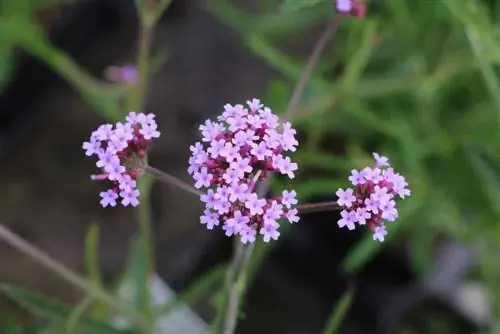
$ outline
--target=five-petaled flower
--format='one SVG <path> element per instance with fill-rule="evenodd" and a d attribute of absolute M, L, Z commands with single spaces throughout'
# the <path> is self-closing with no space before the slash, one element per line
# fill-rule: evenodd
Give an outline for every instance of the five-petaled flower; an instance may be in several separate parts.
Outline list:
<path fill-rule="evenodd" d="M 298 212 L 294 207 L 297 203 L 295 191 L 284 190 L 281 196 L 269 199 L 261 198 L 254 190 L 255 184 L 266 179 L 269 173 L 279 173 L 294 178 L 298 165 L 282 154 L 288 151 L 295 151 L 298 143 L 295 137 L 296 131 L 289 122 L 281 122 L 271 109 L 262 105 L 257 98 L 247 102 L 248 107 L 228 104 L 224 106 L 224 111 L 215 122 L 208 120 L 199 127 L 202 136 L 201 141 L 192 145 L 188 171 L 194 179 L 196 189 L 205 188 L 207 192 L 200 197 L 207 207 L 199 220 L 210 230 L 221 224 L 227 236 L 238 235 L 242 243 L 253 243 L 259 233 L 265 242 L 279 238 L 279 220 L 285 219 L 292 223 L 299 221 Z"/>
<path fill-rule="evenodd" d="M 103 207 L 112 206 L 116 206 L 120 196 L 122 206 L 137 206 L 139 203 L 139 191 L 136 187 L 136 181 L 141 172 L 141 167 L 146 158 L 147 150 L 153 138 L 158 138 L 161 134 L 157 130 L 157 126 L 154 114 L 149 114 L 130 112 L 126 118 L 126 123 L 106 124 L 102 125 L 92 132 L 89 141 L 83 143 L 83 148 L 87 156 L 95 155 L 98 159 L 96 166 L 102 170 L 102 173 L 97 175 L 91 175 L 91 180 L 107 180 L 112 181 L 114 187 L 100 193 L 101 198 L 100 203 Z"/>
<path fill-rule="evenodd" d="M 349 180 L 352 184 L 354 188 L 342 189 L 338 189 L 336 193 L 338 198 L 337 202 L 343 209 L 341 212 L 341 218 L 338 222 L 339 227 L 346 227 L 350 230 L 354 230 L 357 225 L 367 225 L 373 231 L 373 240 L 383 241 L 387 233 L 384 221 L 394 222 L 398 217 L 395 199 L 397 195 L 402 199 L 412 194 L 408 188 L 408 184 L 403 176 L 398 173 L 390 166 L 388 158 L 373 152 L 375 163 L 374 167 L 366 167 L 360 171 L 353 169 Z"/>

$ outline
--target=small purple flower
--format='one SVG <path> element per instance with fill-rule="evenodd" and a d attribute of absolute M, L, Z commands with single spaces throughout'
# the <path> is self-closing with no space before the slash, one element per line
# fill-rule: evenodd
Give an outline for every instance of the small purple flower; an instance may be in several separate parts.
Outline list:
<path fill-rule="evenodd" d="M 365 184 L 366 182 L 365 175 L 365 171 L 363 170 L 358 172 L 355 168 L 351 172 L 351 176 L 348 177 L 349 181 L 351 181 L 352 185 L 356 186 Z"/>
<path fill-rule="evenodd" d="M 82 147 L 85 151 L 85 155 L 88 156 L 97 155 L 101 153 L 101 142 L 96 139 L 92 139 L 88 142 L 84 142 L 82 146 Z"/>
<path fill-rule="evenodd" d="M 292 191 L 284 190 L 282 193 L 282 203 L 285 207 L 289 209 L 293 206 L 297 204 L 298 202 L 296 198 L 296 193 L 293 189 Z"/>
<path fill-rule="evenodd" d="M 342 228 L 346 226 L 350 230 L 354 230 L 355 228 L 355 224 L 357 220 L 356 214 L 352 211 L 341 210 L 341 216 L 342 218 L 338 221 L 338 225 L 341 229 Z"/>
<path fill-rule="evenodd" d="M 132 65 L 126 65 L 121 67 L 115 66 L 110 66 L 106 69 L 104 74 L 107 80 L 118 83 L 123 84 L 130 85 L 134 85 L 138 83 L 138 72 L 136 67 Z"/>
<path fill-rule="evenodd" d="M 127 206 L 130 205 L 135 207 L 135 206 L 139 205 L 139 201 L 138 198 L 140 194 L 140 193 L 138 189 L 129 188 L 131 189 L 126 189 L 120 192 L 120 196 L 122 197 L 122 202 L 121 202 L 123 206 Z"/>
<path fill-rule="evenodd" d="M 149 140 L 154 139 L 152 138 L 157 138 L 160 136 L 160 132 L 158 131 L 157 130 L 157 125 L 155 124 L 149 124 L 147 125 L 143 125 L 139 131 L 143 135 L 144 139 Z"/>
<path fill-rule="evenodd" d="M 364 207 L 360 207 L 355 210 L 356 218 L 356 219 L 359 225 L 365 225 L 367 220 L 371 218 L 371 213 Z"/>
<path fill-rule="evenodd" d="M 244 244 L 250 243 L 254 243 L 256 238 L 256 230 L 253 228 L 247 225 L 244 225 L 240 231 L 239 233 L 241 242 Z"/>
<path fill-rule="evenodd" d="M 377 153 L 373 153 L 373 156 L 376 161 L 376 167 L 380 168 L 383 167 L 390 167 L 389 161 L 387 157 L 383 156 L 381 156 Z"/>
<path fill-rule="evenodd" d="M 345 190 L 341 189 L 337 190 L 336 194 L 338 198 L 337 202 L 339 206 L 351 207 L 354 202 L 356 198 L 353 193 L 355 192 L 350 188 Z"/>
<path fill-rule="evenodd" d="M 263 214 L 264 210 L 263 210 L 265 203 L 266 205 L 266 201 L 265 199 L 261 199 L 254 193 L 253 193 L 249 195 L 248 196 L 245 202 L 245 207 L 250 210 L 250 214 L 253 215 L 258 215 Z"/>
<path fill-rule="evenodd" d="M 112 207 L 116 206 L 117 202 L 116 201 L 118 197 L 118 194 L 112 189 L 110 189 L 106 191 L 100 193 L 100 197 L 101 197 L 100 203 L 103 207 L 112 206 Z"/>
<path fill-rule="evenodd" d="M 206 229 L 212 230 L 214 227 L 219 225 L 219 216 L 216 212 L 212 212 L 208 208 L 200 218 L 200 223 L 206 225 Z"/>
<path fill-rule="evenodd" d="M 239 184 L 233 184 L 233 185 L 229 187 L 229 200 L 234 203 L 234 202 L 238 201 L 243 202 L 247 199 L 248 193 L 249 188 L 247 184 L 243 183 Z"/>
<path fill-rule="evenodd" d="M 289 222 L 290 223 L 292 224 L 297 222 L 301 219 L 300 218 L 298 215 L 298 210 L 294 208 L 295 209 L 291 209 L 286 212 L 285 216 Z"/>
<path fill-rule="evenodd" d="M 341 12 L 345 13 L 350 12 L 353 8 L 352 0 L 336 0 L 336 6 L 338 11 Z"/>
<path fill-rule="evenodd" d="M 277 240 L 280 234 L 278 230 L 279 226 L 279 224 L 275 222 L 266 222 L 259 232 L 263 237 L 263 241 L 267 243 L 272 239 Z"/>
<path fill-rule="evenodd" d="M 200 171 L 201 172 L 195 172 L 193 177 L 196 181 L 195 186 L 195 188 L 199 189 L 203 187 L 209 187 L 212 179 L 213 175 L 209 173 L 207 168 L 206 167 L 202 167 Z"/>
<path fill-rule="evenodd" d="M 386 226 L 381 225 L 374 228 L 373 239 L 374 240 L 381 242 L 383 242 L 385 238 L 385 237 L 388 233 L 385 227 Z"/>

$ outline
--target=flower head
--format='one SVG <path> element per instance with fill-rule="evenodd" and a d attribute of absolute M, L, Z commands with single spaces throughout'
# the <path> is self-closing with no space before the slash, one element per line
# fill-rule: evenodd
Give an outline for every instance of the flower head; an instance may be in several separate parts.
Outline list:
<path fill-rule="evenodd" d="M 341 218 L 337 225 L 342 228 L 346 227 L 350 230 L 354 230 L 357 225 L 367 225 L 373 231 L 373 239 L 382 242 L 387 234 L 387 230 L 384 224 L 384 221 L 394 222 L 398 217 L 398 212 L 395 199 L 399 197 L 403 199 L 411 194 L 406 179 L 392 168 L 387 157 L 381 156 L 376 153 L 372 153 L 376 164 L 372 167 L 366 167 L 360 171 L 353 169 L 349 178 L 353 188 L 344 189 L 340 189 L 336 192 L 338 205 L 342 207 Z"/>
<path fill-rule="evenodd" d="M 344 15 L 359 17 L 364 17 L 366 13 L 366 4 L 363 3 L 363 0 L 334 0 L 338 12 Z"/>
<path fill-rule="evenodd" d="M 110 206 L 114 207 L 117 203 L 118 197 L 122 197 L 120 203 L 124 206 L 137 206 L 139 203 L 139 191 L 136 187 L 136 180 L 141 172 L 141 166 L 146 158 L 147 150 L 153 138 L 158 138 L 161 134 L 156 130 L 157 126 L 153 114 L 147 114 L 130 112 L 126 118 L 126 123 L 106 124 L 102 125 L 92 132 L 89 141 L 83 143 L 82 148 L 84 149 L 87 156 L 97 156 L 96 166 L 102 170 L 101 174 L 91 176 L 91 180 L 110 180 L 113 184 L 112 188 L 100 193 L 101 198 L 100 203 L 103 207 Z"/>
<path fill-rule="evenodd" d="M 259 234 L 266 243 L 279 237 L 279 220 L 285 219 L 292 223 L 299 221 L 295 207 L 297 203 L 295 191 L 284 191 L 280 197 L 269 199 L 261 198 L 254 190 L 256 182 L 265 180 L 269 173 L 278 173 L 293 178 L 299 166 L 283 153 L 289 151 L 295 151 L 298 143 L 295 137 L 296 131 L 289 122 L 283 122 L 257 99 L 247 101 L 247 106 L 226 104 L 222 113 L 216 121 L 208 120 L 199 127 L 202 137 L 200 141 L 192 145 L 188 171 L 194 180 L 196 189 L 207 189 L 200 199 L 206 204 L 206 209 L 200 220 L 209 230 L 220 224 L 227 236 L 238 235 L 243 243 L 253 243 Z"/>
<path fill-rule="evenodd" d="M 112 82 L 119 83 L 127 85 L 133 85 L 137 84 L 138 80 L 138 72 L 136 67 L 132 65 L 126 65 L 121 67 L 115 66 L 110 66 L 105 69 L 104 75 L 106 79 Z"/>

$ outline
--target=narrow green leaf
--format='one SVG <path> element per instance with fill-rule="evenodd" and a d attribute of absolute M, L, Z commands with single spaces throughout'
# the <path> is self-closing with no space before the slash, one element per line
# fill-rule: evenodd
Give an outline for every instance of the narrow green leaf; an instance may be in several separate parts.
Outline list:
<path fill-rule="evenodd" d="M 142 238 L 138 235 L 133 238 L 130 257 L 129 271 L 131 280 L 135 295 L 134 302 L 137 308 L 144 313 L 149 313 L 148 310 L 150 310 L 149 300 L 148 277 L 149 263 L 147 246 Z"/>
<path fill-rule="evenodd" d="M 53 46 L 41 32 L 37 27 L 21 20 L 2 19 L 0 22 L 0 36 L 8 36 L 10 40 L 14 45 L 22 47 L 26 51 L 48 65 L 77 89 L 81 96 L 104 118 L 109 121 L 119 121 L 122 117 L 116 100 L 110 85 L 102 83 L 92 77 L 82 69 L 67 55 Z"/>
<path fill-rule="evenodd" d="M 285 1 L 281 7 L 284 12 L 288 12 L 300 10 L 309 7 L 317 5 L 321 3 L 331 2 L 332 7 L 334 6 L 333 2 L 330 0 L 285 0 Z"/>
<path fill-rule="evenodd" d="M 0 287 L 0 291 L 1 291 L 24 307 L 32 312 L 36 315 L 53 320 L 63 320 L 70 316 L 72 310 L 70 306 L 18 287 L 6 284 L 2 284 Z M 76 325 L 76 328 L 92 334 L 133 334 L 138 333 L 137 331 L 127 330 L 117 330 L 107 324 L 82 315 Z"/>
<path fill-rule="evenodd" d="M 324 334 L 334 334 L 338 333 L 339 328 L 347 312 L 352 304 L 354 297 L 354 287 L 349 287 L 342 295 L 336 304 L 329 317 L 326 325 L 322 332 Z"/>
<path fill-rule="evenodd" d="M 500 216 L 500 180 L 498 176 L 499 175 L 480 154 L 474 151 L 468 151 L 467 156 L 472 166 L 476 172 L 478 179 L 482 186 L 490 203 L 491 207 L 498 216 Z"/>
<path fill-rule="evenodd" d="M 99 259 L 99 228 L 96 224 L 92 224 L 90 227 L 85 239 L 85 260 L 88 277 L 93 284 L 102 288 L 103 286 L 100 270 Z M 104 301 L 95 300 L 90 303 L 91 314 L 98 319 L 104 319 L 108 315 L 109 309 Z"/>
<path fill-rule="evenodd" d="M 263 59 L 268 65 L 280 71 L 290 79 L 295 80 L 299 78 L 302 71 L 302 67 L 300 63 L 293 60 L 285 53 L 281 51 L 263 37 L 255 34 L 251 34 L 247 37 L 246 42 L 247 46 L 257 55 Z M 313 75 L 309 82 L 310 89 L 319 89 L 325 91 L 328 86 L 320 77 Z"/>
<path fill-rule="evenodd" d="M 5 36 L 0 33 L 0 93 L 4 86 L 8 81 L 13 70 L 15 65 L 15 60 L 13 56 L 13 51 L 11 41 Z"/>

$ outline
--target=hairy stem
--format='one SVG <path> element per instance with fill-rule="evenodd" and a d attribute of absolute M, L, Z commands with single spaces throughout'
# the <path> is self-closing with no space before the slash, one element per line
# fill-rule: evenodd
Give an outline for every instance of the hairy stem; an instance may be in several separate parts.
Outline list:
<path fill-rule="evenodd" d="M 241 242 L 237 245 L 226 279 L 226 287 L 229 295 L 225 307 L 225 314 L 222 334 L 233 334 L 235 331 L 239 314 L 241 296 L 242 296 L 245 289 L 246 269 L 249 265 L 252 254 L 254 248 L 254 244 L 242 244 Z M 284 120 L 291 120 L 295 111 L 299 104 L 312 73 L 318 62 L 320 56 L 334 34 L 338 25 L 337 18 L 334 18 L 327 26 L 315 45 L 311 53 L 296 85 L 293 92 L 284 115 Z M 269 178 L 259 186 L 258 191 L 259 196 L 264 196 L 268 193 L 270 178 Z"/>
<path fill-rule="evenodd" d="M 128 303 L 121 301 L 110 295 L 99 287 L 89 283 L 83 278 L 62 264 L 53 259 L 44 251 L 30 244 L 4 226 L 0 224 L 0 239 L 47 269 L 58 275 L 66 281 L 94 298 L 102 300 L 107 303 L 118 312 L 128 316 L 132 319 L 144 329 L 148 330 L 149 326 L 143 316 L 136 310 L 130 307 Z"/>
<path fill-rule="evenodd" d="M 185 182 L 167 173 L 161 171 L 148 165 L 144 167 L 144 172 L 153 177 L 159 181 L 167 184 L 181 189 L 197 196 L 204 194 L 202 192 Z"/>

